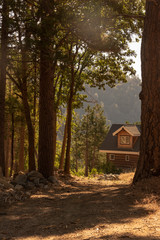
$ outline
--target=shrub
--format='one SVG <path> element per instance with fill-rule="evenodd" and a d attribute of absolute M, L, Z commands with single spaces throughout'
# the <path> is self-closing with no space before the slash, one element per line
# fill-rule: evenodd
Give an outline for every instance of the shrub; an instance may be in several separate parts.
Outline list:
<path fill-rule="evenodd" d="M 79 168 L 77 173 L 74 169 L 73 171 L 72 169 L 71 174 L 79 177 L 82 176 L 86 175 L 84 174 L 85 172 L 84 168 Z"/>
<path fill-rule="evenodd" d="M 91 176 L 95 177 L 98 173 L 97 169 L 95 168 L 93 168 L 90 173 Z"/>
<path fill-rule="evenodd" d="M 118 168 L 111 162 L 107 162 L 106 164 L 105 173 L 108 173 L 119 174 L 123 171 L 122 170 Z"/>
<path fill-rule="evenodd" d="M 106 174 L 112 173 L 115 174 L 120 174 L 122 171 L 122 169 L 117 168 L 112 162 L 109 162 L 105 163 L 99 167 L 98 172 L 101 173 L 102 172 Z"/>

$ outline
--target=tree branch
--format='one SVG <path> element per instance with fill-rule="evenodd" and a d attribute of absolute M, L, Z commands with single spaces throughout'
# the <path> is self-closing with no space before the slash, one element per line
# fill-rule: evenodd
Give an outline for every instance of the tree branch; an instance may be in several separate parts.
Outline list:
<path fill-rule="evenodd" d="M 15 95 L 22 99 L 22 96 L 20 94 L 16 93 L 15 94 Z"/>
<path fill-rule="evenodd" d="M 17 87 L 20 91 L 20 86 L 11 74 L 7 71 L 8 72 L 6 72 L 8 76 L 11 80 Z"/>

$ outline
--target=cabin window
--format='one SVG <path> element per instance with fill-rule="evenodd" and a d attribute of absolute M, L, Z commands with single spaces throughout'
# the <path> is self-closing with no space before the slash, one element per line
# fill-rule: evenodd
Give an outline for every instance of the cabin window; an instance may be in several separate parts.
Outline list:
<path fill-rule="evenodd" d="M 115 154 L 110 154 L 109 157 L 110 160 L 115 160 Z"/>
<path fill-rule="evenodd" d="M 130 143 L 130 136 L 120 136 L 120 144 L 123 145 L 129 145 Z"/>
<path fill-rule="evenodd" d="M 125 155 L 125 161 L 129 161 L 130 159 L 129 155 Z"/>

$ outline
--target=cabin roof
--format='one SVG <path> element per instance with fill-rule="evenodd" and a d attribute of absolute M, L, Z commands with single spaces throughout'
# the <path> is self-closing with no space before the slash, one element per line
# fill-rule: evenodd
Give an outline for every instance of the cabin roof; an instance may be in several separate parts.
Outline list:
<path fill-rule="evenodd" d="M 117 135 L 121 130 L 125 130 L 126 132 L 132 136 L 140 136 L 140 131 L 138 127 L 136 126 L 138 125 L 123 125 L 119 128 L 114 132 L 113 131 L 113 136 Z"/>
<path fill-rule="evenodd" d="M 122 149 L 118 148 L 117 139 L 117 133 L 123 129 L 125 130 L 132 136 L 140 136 L 140 131 L 141 133 L 140 126 L 141 125 L 131 125 L 117 124 L 113 124 L 110 129 L 104 141 L 101 145 L 100 147 L 100 151 L 119 151 L 125 152 L 123 151 L 130 152 L 139 152 L 140 144 L 140 137 L 138 137 L 138 138 L 133 148 L 131 149 L 124 148 Z"/>

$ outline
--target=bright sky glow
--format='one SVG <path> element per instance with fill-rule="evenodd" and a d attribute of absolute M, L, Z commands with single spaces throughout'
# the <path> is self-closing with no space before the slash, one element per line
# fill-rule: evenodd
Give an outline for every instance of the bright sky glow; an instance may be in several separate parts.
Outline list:
<path fill-rule="evenodd" d="M 130 44 L 130 47 L 133 51 L 134 49 L 137 55 L 135 59 L 134 57 L 133 59 L 135 63 L 134 62 L 133 66 L 136 71 L 136 75 L 141 79 L 141 60 L 140 56 L 141 42 L 138 42 L 138 43 L 134 41 Z"/>

